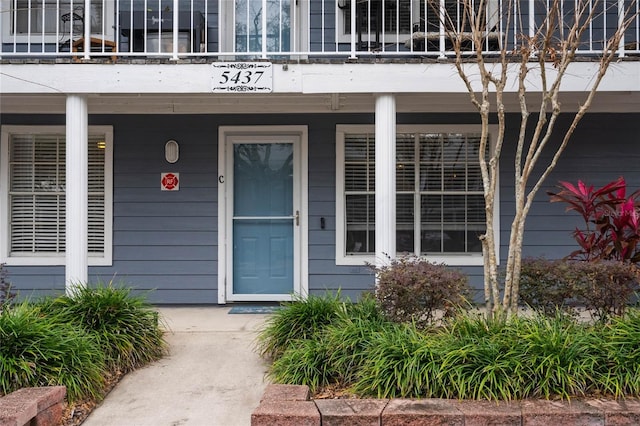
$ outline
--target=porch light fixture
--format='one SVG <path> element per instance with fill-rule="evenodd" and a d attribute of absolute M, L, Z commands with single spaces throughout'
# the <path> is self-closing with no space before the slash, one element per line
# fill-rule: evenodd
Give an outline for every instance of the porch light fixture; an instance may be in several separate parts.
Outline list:
<path fill-rule="evenodd" d="M 172 164 L 177 162 L 179 158 L 179 146 L 177 141 L 171 139 L 166 142 L 165 147 L 165 158 L 167 162 Z"/>

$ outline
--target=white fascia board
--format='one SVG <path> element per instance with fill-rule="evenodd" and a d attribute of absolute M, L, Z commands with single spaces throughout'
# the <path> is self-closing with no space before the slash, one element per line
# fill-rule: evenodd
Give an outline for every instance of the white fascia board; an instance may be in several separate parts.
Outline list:
<path fill-rule="evenodd" d="M 101 93 L 142 94 L 210 94 L 217 96 L 224 96 L 212 93 L 213 75 L 211 64 L 41 64 L 3 65 L 3 71 L 0 77 L 0 94 L 59 94 L 63 93 L 90 94 Z M 274 93 L 301 93 L 301 83 L 299 77 L 300 69 L 274 65 Z"/>
<path fill-rule="evenodd" d="M 212 68 L 209 64 L 10 64 L 4 65 L 0 83 L 0 94 L 110 93 L 133 94 L 211 94 L 215 96 L 225 96 L 212 93 Z M 466 88 L 452 63 L 390 64 L 369 64 L 345 63 L 341 64 L 274 64 L 273 93 L 315 94 L 320 93 L 466 93 Z M 640 89 L 640 61 L 624 61 L 612 63 L 598 90 L 616 92 L 625 91 L 637 93 Z M 566 92 L 582 92 L 591 87 L 599 65 L 594 62 L 575 62 L 569 67 L 563 82 L 562 90 Z M 531 70 L 527 78 L 528 92 L 540 92 L 540 83 L 538 63 L 530 63 Z M 509 71 L 510 77 L 506 92 L 517 92 L 517 70 L 520 64 L 512 64 Z M 480 89 L 477 64 L 464 64 L 475 90 Z M 499 64 L 489 65 L 495 74 L 500 72 Z M 551 78 L 556 70 L 549 64 L 547 72 Z"/>
<path fill-rule="evenodd" d="M 433 64 L 317 64 L 304 66 L 302 78 L 303 84 L 303 93 L 467 93 L 467 89 L 453 63 L 435 63 Z M 599 91 L 640 91 L 640 62 L 613 62 L 599 87 Z M 598 72 L 599 64 L 594 62 L 575 62 L 569 66 L 563 79 L 562 92 L 582 92 L 590 88 Z M 540 68 L 538 63 L 531 63 L 526 82 L 528 92 L 541 92 Z M 518 71 L 521 64 L 510 64 L 508 71 L 508 83 L 504 92 L 518 93 Z M 478 64 L 468 63 L 463 66 L 474 90 L 481 91 Z M 550 64 L 546 65 L 547 81 L 551 82 L 558 71 Z M 487 69 L 495 75 L 499 75 L 501 68 L 500 64 L 486 64 Z"/>

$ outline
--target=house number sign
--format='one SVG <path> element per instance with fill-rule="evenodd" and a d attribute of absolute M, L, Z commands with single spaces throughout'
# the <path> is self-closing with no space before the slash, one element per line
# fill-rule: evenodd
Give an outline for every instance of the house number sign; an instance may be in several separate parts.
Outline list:
<path fill-rule="evenodd" d="M 212 63 L 213 73 L 212 89 L 214 93 L 272 93 L 273 71 L 272 63 L 264 62 L 230 62 L 228 63 Z"/>

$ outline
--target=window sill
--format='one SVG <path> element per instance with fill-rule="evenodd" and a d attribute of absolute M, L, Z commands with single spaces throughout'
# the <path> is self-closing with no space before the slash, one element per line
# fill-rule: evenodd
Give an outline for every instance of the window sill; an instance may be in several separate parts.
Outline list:
<path fill-rule="evenodd" d="M 433 263 L 442 263 L 449 266 L 483 266 L 484 264 L 483 256 L 480 254 L 454 254 L 450 255 L 425 255 L 419 257 Z M 337 256 L 336 261 L 336 265 L 341 266 L 365 266 L 368 264 L 375 264 L 375 256 L 371 255 L 350 255 L 346 256 Z M 404 254 L 398 253 L 398 258 Z"/>
<path fill-rule="evenodd" d="M 66 266 L 66 258 L 63 256 L 11 256 L 1 259 L 0 258 L 0 263 L 4 263 L 8 266 Z M 88 260 L 88 266 L 112 266 L 112 259 L 103 257 L 98 257 L 90 256 Z"/>

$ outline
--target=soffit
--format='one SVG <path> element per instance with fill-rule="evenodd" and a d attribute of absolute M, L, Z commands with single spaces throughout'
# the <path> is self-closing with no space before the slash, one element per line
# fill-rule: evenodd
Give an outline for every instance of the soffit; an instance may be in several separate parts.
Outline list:
<path fill-rule="evenodd" d="M 222 114 L 331 113 L 374 113 L 375 97 L 371 94 L 337 94 L 248 94 L 238 95 L 216 94 L 169 95 L 153 94 L 112 94 L 88 95 L 89 114 Z M 469 95 L 465 93 L 418 93 L 397 95 L 397 112 L 430 113 L 472 113 L 476 112 L 470 101 Z M 9 95 L 0 96 L 0 112 L 7 114 L 65 114 L 65 95 L 35 95 L 31 94 Z M 621 113 L 640 112 L 640 92 L 603 92 L 597 93 L 589 112 L 604 112 Z M 585 98 L 585 93 L 564 93 L 560 99 L 563 112 L 575 111 Z M 505 96 L 506 112 L 519 113 L 519 103 L 514 93 Z M 536 94 L 530 96 L 530 111 L 536 111 Z"/>

